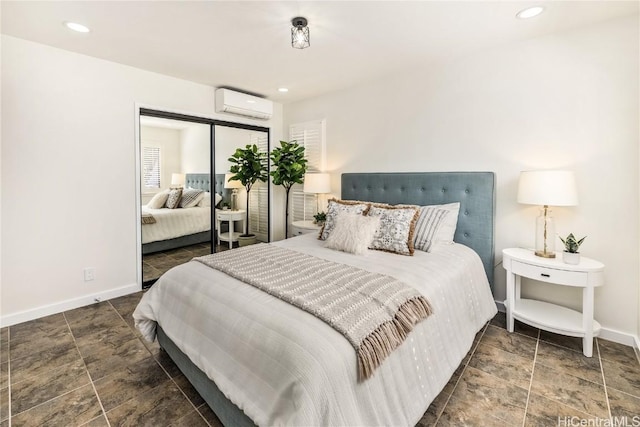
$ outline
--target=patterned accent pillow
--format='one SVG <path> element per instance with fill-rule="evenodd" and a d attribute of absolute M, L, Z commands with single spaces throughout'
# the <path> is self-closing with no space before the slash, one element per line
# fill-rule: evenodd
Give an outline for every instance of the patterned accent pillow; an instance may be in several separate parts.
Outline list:
<path fill-rule="evenodd" d="M 380 218 L 364 216 L 360 214 L 345 212 L 340 212 L 335 219 L 335 226 L 325 243 L 325 247 L 359 255 L 364 255 L 367 251 L 372 242 L 374 236 L 380 222 Z"/>
<path fill-rule="evenodd" d="M 413 241 L 415 249 L 430 252 L 431 247 L 435 237 L 442 223 L 449 213 L 448 210 L 439 208 L 434 206 L 424 206 L 419 208 L 420 212 L 419 216 L 416 222 Z"/>
<path fill-rule="evenodd" d="M 333 199 L 330 199 L 328 203 L 326 218 L 324 225 L 320 232 L 319 239 L 322 240 L 326 240 L 335 227 L 335 222 L 336 218 L 339 213 L 346 212 L 365 215 L 370 205 L 369 203 L 357 201 L 349 201 Z"/>
<path fill-rule="evenodd" d="M 166 202 L 166 207 L 170 209 L 174 209 L 178 207 L 182 196 L 182 189 L 171 189 L 169 193 L 169 195 Z"/>
<path fill-rule="evenodd" d="M 413 238 L 414 230 L 416 221 L 419 215 L 419 209 L 415 207 L 402 207 L 383 205 L 372 205 L 367 214 L 369 216 L 380 217 L 380 225 L 375 234 L 370 248 L 406 255 L 413 255 L 414 251 Z"/>
<path fill-rule="evenodd" d="M 182 192 L 182 195 L 179 203 L 179 207 L 184 208 L 188 208 L 195 207 L 204 197 L 204 192 L 203 190 L 188 188 Z"/>

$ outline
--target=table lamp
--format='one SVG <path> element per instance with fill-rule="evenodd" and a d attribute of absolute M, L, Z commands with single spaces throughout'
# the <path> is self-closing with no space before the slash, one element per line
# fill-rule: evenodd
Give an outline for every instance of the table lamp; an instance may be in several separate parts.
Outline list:
<path fill-rule="evenodd" d="M 331 193 L 330 180 L 330 175 L 327 173 L 308 173 L 304 177 L 303 193 L 316 193 L 316 212 L 319 212 L 318 199 L 318 194 Z"/>
<path fill-rule="evenodd" d="M 245 188 L 239 180 L 229 180 L 236 174 L 230 173 L 226 173 L 224 180 L 224 189 L 232 189 L 231 202 L 231 210 L 237 210 L 237 196 L 239 188 Z"/>
<path fill-rule="evenodd" d="M 185 180 L 185 174 L 179 173 L 172 173 L 171 178 L 171 187 L 177 188 L 182 187 L 184 186 Z"/>
<path fill-rule="evenodd" d="M 541 213 L 536 222 L 535 254 L 540 257 L 555 258 L 555 227 L 549 206 L 574 206 L 578 204 L 578 199 L 574 175 L 572 171 L 552 170 L 538 170 L 534 171 L 524 171 L 520 173 L 517 201 L 524 204 L 542 205 Z"/>

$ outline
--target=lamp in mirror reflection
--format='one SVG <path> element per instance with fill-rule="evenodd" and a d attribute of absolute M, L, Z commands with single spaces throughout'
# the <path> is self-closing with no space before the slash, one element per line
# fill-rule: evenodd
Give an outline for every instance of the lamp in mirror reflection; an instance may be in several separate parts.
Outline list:
<path fill-rule="evenodd" d="M 235 211 L 239 209 L 237 209 L 237 201 L 238 189 L 245 188 L 239 180 L 229 180 L 235 175 L 232 173 L 226 173 L 225 176 L 224 189 L 232 189 L 231 202 L 231 210 Z"/>
<path fill-rule="evenodd" d="M 524 171 L 520 174 L 517 199 L 520 204 L 542 205 L 541 213 L 536 222 L 535 254 L 540 257 L 555 258 L 555 227 L 549 206 L 574 206 L 578 204 L 578 198 L 574 174 L 570 171 L 558 170 L 536 170 L 534 171 Z"/>
<path fill-rule="evenodd" d="M 316 194 L 316 212 L 319 212 L 318 194 L 325 194 L 331 192 L 330 181 L 330 175 L 327 173 L 306 173 L 304 177 L 303 192 L 306 193 L 312 193 Z"/>
<path fill-rule="evenodd" d="M 181 173 L 172 173 L 171 180 L 171 187 L 175 188 L 179 188 L 184 186 L 185 180 L 185 174 Z"/>
<path fill-rule="evenodd" d="M 293 48 L 304 49 L 310 46 L 309 30 L 308 23 L 307 19 L 303 17 L 297 17 L 292 19 L 291 38 L 291 43 Z"/>

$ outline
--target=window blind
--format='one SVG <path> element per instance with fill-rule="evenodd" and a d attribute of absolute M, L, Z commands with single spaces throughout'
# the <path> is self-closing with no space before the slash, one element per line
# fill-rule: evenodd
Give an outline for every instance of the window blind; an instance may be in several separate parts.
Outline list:
<path fill-rule="evenodd" d="M 154 147 L 144 146 L 142 155 L 143 159 L 142 166 L 143 164 L 143 184 L 145 188 L 150 188 L 157 189 L 161 188 L 160 151 L 160 147 Z"/>

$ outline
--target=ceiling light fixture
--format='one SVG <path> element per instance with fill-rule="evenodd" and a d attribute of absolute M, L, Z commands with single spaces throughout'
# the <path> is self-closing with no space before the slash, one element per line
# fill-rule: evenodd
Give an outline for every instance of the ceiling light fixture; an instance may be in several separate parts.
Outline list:
<path fill-rule="evenodd" d="M 84 25 L 72 22 L 64 22 L 64 25 L 68 28 L 72 30 L 77 32 L 86 33 L 90 32 L 90 29 Z"/>
<path fill-rule="evenodd" d="M 292 19 L 291 38 L 291 44 L 293 48 L 302 49 L 306 48 L 310 46 L 309 31 L 308 22 L 306 18 L 302 17 L 297 17 Z"/>
<path fill-rule="evenodd" d="M 284 93 L 285 93 L 289 91 L 288 89 L 289 88 L 282 87 L 278 88 L 278 91 Z"/>
<path fill-rule="evenodd" d="M 522 10 L 516 14 L 516 17 L 520 19 L 526 19 L 531 18 L 537 16 L 543 12 L 544 8 L 545 7 L 539 6 L 533 6 L 535 7 L 530 7 Z"/>

